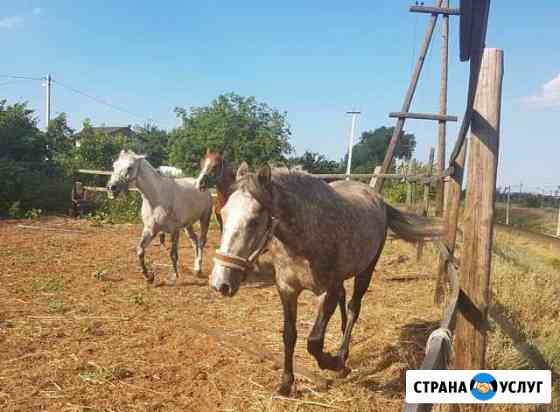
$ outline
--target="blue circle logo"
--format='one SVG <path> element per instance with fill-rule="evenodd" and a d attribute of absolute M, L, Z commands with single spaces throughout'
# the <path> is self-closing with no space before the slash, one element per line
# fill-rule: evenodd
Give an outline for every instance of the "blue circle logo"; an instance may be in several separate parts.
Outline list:
<path fill-rule="evenodd" d="M 498 388 L 498 384 L 495 378 L 491 375 L 487 373 L 479 373 L 472 378 L 470 384 L 470 390 L 472 395 L 477 399 L 483 401 L 489 400 L 494 397 L 496 393 Z"/>

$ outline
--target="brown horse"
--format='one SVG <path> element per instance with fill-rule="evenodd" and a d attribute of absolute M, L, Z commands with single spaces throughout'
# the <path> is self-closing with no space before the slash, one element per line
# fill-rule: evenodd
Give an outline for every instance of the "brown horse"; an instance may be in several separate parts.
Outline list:
<path fill-rule="evenodd" d="M 207 187 L 207 181 L 210 176 L 216 178 L 216 182 L 217 194 L 214 208 L 214 212 L 222 233 L 223 229 L 223 221 L 221 212 L 227 201 L 231 193 L 232 186 L 235 181 L 235 175 L 233 169 L 225 159 L 222 152 L 215 152 L 207 149 L 205 157 L 201 161 L 201 171 L 196 180 L 196 187 L 200 190 L 205 190 Z"/>
<path fill-rule="evenodd" d="M 209 285 L 224 296 L 233 296 L 238 290 L 244 274 L 258 254 L 267 247 L 268 240 L 273 238 L 268 246 L 274 264 L 276 284 L 283 308 L 284 320 L 283 336 L 285 357 L 284 372 L 279 390 L 282 395 L 290 394 L 294 382 L 293 357 L 297 334 L 297 298 L 303 290 L 310 290 L 320 297 L 319 312 L 307 342 L 308 351 L 315 357 L 320 368 L 347 373 L 346 363 L 352 331 L 360 312 L 362 298 L 368 288 L 375 266 L 383 248 L 388 228 L 404 239 L 412 241 L 429 236 L 440 236 L 442 231 L 435 221 L 404 214 L 390 206 L 369 186 L 355 181 L 341 181 L 329 184 L 308 174 L 289 172 L 272 172 L 268 165 L 255 174 L 248 173 L 246 165 L 242 165 L 237 172 L 237 182 L 223 213 L 225 224 L 220 247 L 215 256 Z M 338 353 L 334 355 L 324 351 L 325 332 L 330 319 L 338 304 L 341 308 L 343 337 Z M 355 277 L 353 295 L 348 304 L 348 315 L 345 310 L 345 295 L 343 281 Z"/>

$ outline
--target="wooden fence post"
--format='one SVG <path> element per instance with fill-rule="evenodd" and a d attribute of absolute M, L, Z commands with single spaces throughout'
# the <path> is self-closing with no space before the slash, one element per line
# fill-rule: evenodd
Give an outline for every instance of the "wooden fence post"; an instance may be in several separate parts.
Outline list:
<path fill-rule="evenodd" d="M 494 206 L 499 142 L 503 68 L 503 51 L 499 49 L 484 49 L 476 94 L 471 129 L 468 165 L 468 185 L 464 213 L 464 243 L 460 269 L 460 283 L 462 288 L 461 311 L 457 320 L 455 343 L 455 356 L 454 369 L 485 369 L 486 337 L 486 323 L 489 299 L 489 289 L 492 251 Z M 480 411 L 480 405 L 461 406 L 461 411 Z M 452 410 L 458 410 L 455 406 Z"/>
<path fill-rule="evenodd" d="M 373 175 L 370 180 L 369 186 L 371 187 L 375 187 L 378 176 L 381 172 L 381 166 L 376 166 L 374 170 Z"/>
<path fill-rule="evenodd" d="M 463 176 L 465 163 L 467 141 L 465 141 L 456 159 L 452 164 L 454 172 L 445 183 L 445 195 L 444 197 L 445 205 L 443 213 L 443 219 L 445 226 L 444 242 L 452 257 L 455 249 L 460 208 L 462 189 Z M 444 288 L 447 260 L 441 255 L 439 261 L 438 275 L 435 292 L 434 302 L 438 304 L 443 303 L 444 293 Z"/>
<path fill-rule="evenodd" d="M 428 216 L 429 210 L 429 194 L 431 185 L 430 182 L 426 182 L 424 185 L 423 201 L 421 213 L 424 216 Z M 435 150 L 433 147 L 430 149 L 429 158 L 427 164 L 427 177 L 431 177 L 433 172 L 434 160 Z M 424 241 L 419 241 L 417 244 L 417 261 L 421 260 L 423 255 Z"/>
<path fill-rule="evenodd" d="M 508 186 L 507 187 L 507 194 L 506 207 L 506 211 L 505 224 L 508 225 L 510 224 L 510 203 L 511 189 L 511 185 L 510 185 Z"/>
<path fill-rule="evenodd" d="M 449 15 L 442 15 L 442 42 L 440 54 L 440 102 L 439 113 L 443 115 L 447 115 L 447 100 L 448 78 L 448 45 L 449 23 Z M 436 168 L 438 174 L 444 173 L 446 150 L 446 122 L 440 121 L 438 125 L 437 167 Z M 442 216 L 444 201 L 444 181 L 438 181 L 436 187 L 436 195 L 435 204 L 436 216 Z M 442 1 L 442 7 L 449 7 L 449 0 Z"/>
<path fill-rule="evenodd" d="M 406 174 L 405 181 L 406 179 L 406 186 L 407 190 L 406 197 L 406 208 L 408 211 L 412 211 L 414 202 L 414 195 L 413 188 L 414 190 L 413 182 L 409 181 L 407 177 L 415 175 L 415 166 L 416 162 L 415 159 L 410 159 L 408 163 L 405 174 Z"/>
<path fill-rule="evenodd" d="M 558 216 L 557 227 L 556 236 L 559 237 L 560 237 L 560 200 L 559 198 L 558 205 Z"/>

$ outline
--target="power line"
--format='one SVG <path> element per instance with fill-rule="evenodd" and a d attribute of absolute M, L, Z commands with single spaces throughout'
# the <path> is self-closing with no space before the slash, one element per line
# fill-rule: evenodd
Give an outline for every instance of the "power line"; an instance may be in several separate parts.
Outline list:
<path fill-rule="evenodd" d="M 135 117 L 141 119 L 150 123 L 158 123 L 154 119 L 143 116 L 126 109 L 117 105 L 113 104 L 109 102 L 104 99 L 97 97 L 66 84 L 58 80 L 52 79 L 52 81 L 65 88 L 77 94 L 81 95 L 90 99 L 100 104 L 104 105 L 113 109 L 121 112 Z M 47 81 L 47 77 L 37 77 L 17 75 L 9 75 L 1 74 L 0 78 L 7 78 L 21 80 Z M 5 83 L 0 83 L 0 85 L 8 84 L 13 82 L 3 82 Z"/>
<path fill-rule="evenodd" d="M 0 86 L 16 83 L 17 82 L 13 80 L 11 81 L 2 82 L 1 81 Z"/>
<path fill-rule="evenodd" d="M 153 123 L 153 119 L 148 118 L 144 116 L 139 115 L 121 107 L 108 102 L 105 100 L 89 94 L 73 87 L 63 83 L 58 80 L 53 79 L 52 81 L 69 90 L 77 94 L 79 94 L 92 100 L 98 103 L 106 106 L 118 111 L 125 113 L 143 120 L 152 121 Z"/>
<path fill-rule="evenodd" d="M 7 78 L 17 79 L 32 80 L 36 80 L 40 81 L 45 80 L 47 79 L 44 77 L 34 77 L 15 75 L 0 75 L 0 77 Z"/>

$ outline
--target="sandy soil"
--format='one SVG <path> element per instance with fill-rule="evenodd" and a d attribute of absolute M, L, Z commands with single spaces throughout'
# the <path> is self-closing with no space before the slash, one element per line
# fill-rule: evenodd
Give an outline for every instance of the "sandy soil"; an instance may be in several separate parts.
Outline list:
<path fill-rule="evenodd" d="M 181 275 L 175 287 L 147 285 L 142 278 L 135 254 L 135 246 L 142 229 L 136 225 L 97 226 L 87 221 L 50 217 L 32 221 L 0 221 L 0 260 L 2 267 L 0 290 L 0 408 L 4 411 L 135 411 L 234 410 L 348 410 L 397 411 L 402 407 L 405 369 L 417 367 L 422 358 L 426 339 L 440 317 L 440 309 L 433 305 L 435 262 L 430 252 L 417 264 L 413 246 L 398 241 L 388 242 L 369 290 L 365 297 L 360 320 L 355 330 L 349 361 L 352 371 L 346 379 L 334 381 L 326 391 L 304 376 L 297 376 L 297 391 L 294 398 L 284 399 L 273 395 L 280 377 L 282 313 L 272 279 L 251 277 L 235 298 L 223 299 L 208 288 L 207 278 L 219 236 L 215 230 L 210 233 L 204 261 L 204 276 L 199 278 L 191 274 L 192 254 L 189 240 L 181 236 L 180 259 Z M 324 378 L 334 377 L 320 370 L 307 352 L 305 339 L 315 317 L 316 299 L 310 294 L 302 294 L 299 308 L 296 365 Z M 161 280 L 166 278 L 171 268 L 167 249 L 156 242 L 147 251 L 147 258 Z M 327 347 L 334 351 L 340 340 L 340 317 L 335 313 L 326 340 Z M 349 294 L 352 287 L 351 280 L 346 287 Z"/>

